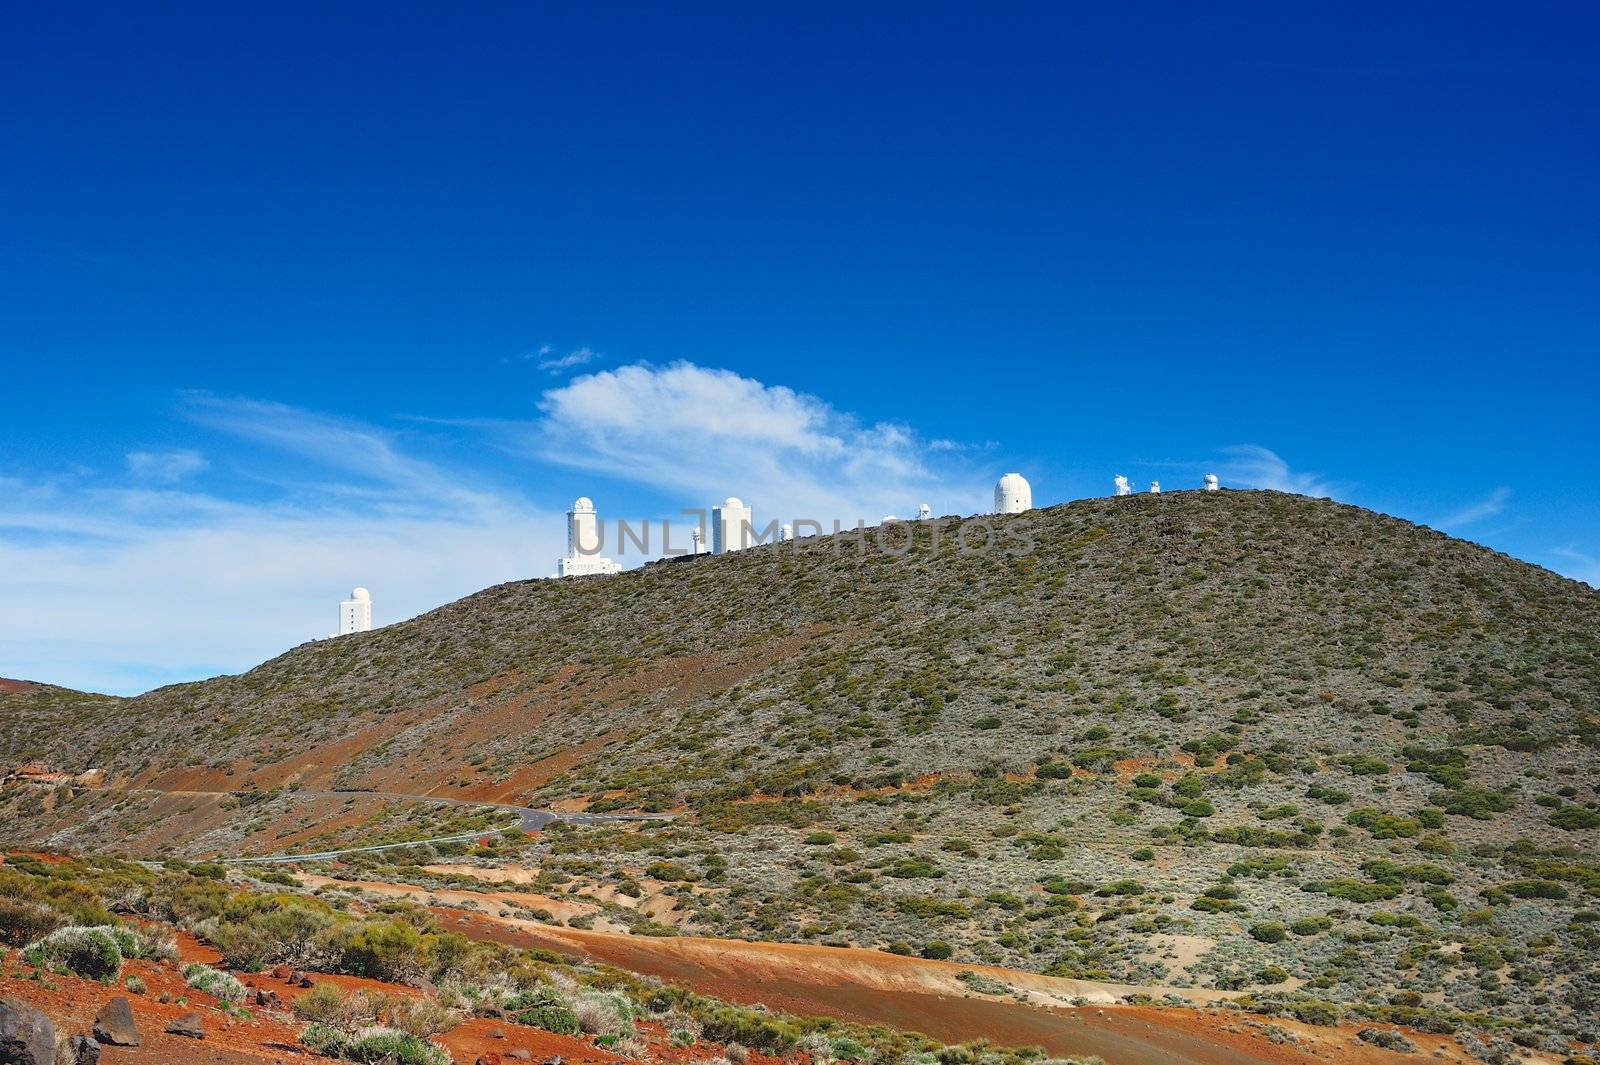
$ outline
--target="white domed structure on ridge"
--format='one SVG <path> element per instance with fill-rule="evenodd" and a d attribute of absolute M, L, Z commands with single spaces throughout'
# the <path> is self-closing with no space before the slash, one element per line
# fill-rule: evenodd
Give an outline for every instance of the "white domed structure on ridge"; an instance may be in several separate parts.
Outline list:
<path fill-rule="evenodd" d="M 998 514 L 1017 514 L 1032 509 L 1031 485 L 1019 473 L 1011 472 L 1002 476 L 995 486 L 994 497 L 995 502 L 994 511 Z"/>
<path fill-rule="evenodd" d="M 721 505 L 712 507 L 711 538 L 712 553 L 719 555 L 748 548 L 753 545 L 752 508 L 742 502 L 738 497 L 728 496 Z"/>
<path fill-rule="evenodd" d="M 349 599 L 341 601 L 339 609 L 339 626 L 337 635 L 341 636 L 370 630 L 372 626 L 372 602 L 370 593 L 366 588 L 357 586 L 353 589 Z"/>
<path fill-rule="evenodd" d="M 567 514 L 568 547 L 566 555 L 557 560 L 557 577 L 613 574 L 621 571 L 620 563 L 602 554 L 604 547 L 604 534 L 594 503 L 589 497 L 579 496 Z"/>

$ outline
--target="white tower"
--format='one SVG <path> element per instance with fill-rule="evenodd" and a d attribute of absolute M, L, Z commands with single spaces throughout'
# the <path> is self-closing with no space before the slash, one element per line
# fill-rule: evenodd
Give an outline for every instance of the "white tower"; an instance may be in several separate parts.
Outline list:
<path fill-rule="evenodd" d="M 752 510 L 737 498 L 730 496 L 719 506 L 712 507 L 712 550 L 715 555 L 748 548 L 753 534 L 752 523 Z"/>
<path fill-rule="evenodd" d="M 1219 477 L 1215 474 L 1208 473 L 1204 475 L 1204 491 L 1211 492 L 1216 492 L 1220 490 Z"/>
<path fill-rule="evenodd" d="M 705 538 L 704 533 L 701 528 L 697 526 L 692 533 L 692 554 L 699 555 L 707 553 L 708 549 L 705 543 Z"/>
<path fill-rule="evenodd" d="M 1152 481 L 1149 490 L 1151 494 L 1161 494 L 1161 486 L 1159 481 Z"/>
<path fill-rule="evenodd" d="M 925 502 L 920 504 L 917 509 L 917 520 L 928 520 L 931 516 L 931 506 Z"/>
<path fill-rule="evenodd" d="M 785 523 L 781 525 L 780 534 L 781 541 L 792 541 L 795 537 L 793 524 Z"/>
<path fill-rule="evenodd" d="M 1119 474 L 1114 477 L 1115 496 L 1120 497 L 1127 496 L 1132 494 L 1131 486 L 1127 477 Z"/>
<path fill-rule="evenodd" d="M 587 497 L 579 497 L 567 514 L 568 536 L 568 550 L 566 556 L 558 560 L 558 577 L 620 573 L 620 563 L 599 553 L 603 545 L 599 531 L 597 514 L 593 502 Z"/>
<path fill-rule="evenodd" d="M 369 591 L 362 587 L 355 587 L 349 599 L 340 602 L 338 635 L 343 635 L 368 631 L 372 628 L 371 611 L 371 597 Z"/>
<path fill-rule="evenodd" d="M 1006 473 L 996 484 L 994 496 L 995 502 L 995 514 L 1016 514 L 1032 509 L 1031 486 L 1019 473 Z"/>

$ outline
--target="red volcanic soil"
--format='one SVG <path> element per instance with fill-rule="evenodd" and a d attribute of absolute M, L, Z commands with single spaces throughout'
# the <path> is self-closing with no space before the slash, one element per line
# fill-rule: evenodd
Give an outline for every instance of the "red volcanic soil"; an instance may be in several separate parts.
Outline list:
<path fill-rule="evenodd" d="M 70 975 L 50 974 L 40 982 L 28 978 L 25 970 L 13 965 L 0 965 L 0 997 L 16 998 L 46 1013 L 63 1037 L 91 1033 L 95 1014 L 113 997 L 127 997 L 142 1041 L 141 1047 L 102 1047 L 102 1065 L 302 1065 L 329 1060 L 298 1045 L 297 1038 L 305 1026 L 289 1007 L 306 990 L 264 974 L 234 973 L 248 987 L 275 991 L 285 1005 L 281 1010 L 251 1004 L 249 1021 L 220 1011 L 214 998 L 187 986 L 179 970 L 187 962 L 219 963 L 218 953 L 185 933 L 178 936 L 178 963 L 126 962 L 121 977 L 138 976 L 147 986 L 142 994 L 129 993 L 121 981 L 108 985 Z M 585 1040 L 501 1020 L 471 1018 L 435 1038 L 460 1065 L 471 1065 L 481 1059 L 515 1063 L 509 1052 L 523 1049 L 532 1063 L 557 1058 L 571 1065 L 612 1065 L 625 1059 Z M 721 1056 L 722 1047 L 705 1043 L 676 1047 L 660 1024 L 642 1022 L 638 1033 L 650 1046 L 648 1058 L 659 1065 L 686 1065 Z M 314 984 L 329 983 L 346 990 L 364 988 L 392 995 L 422 996 L 418 988 L 349 976 L 312 973 Z M 165 1033 L 166 1024 L 190 1011 L 200 1013 L 206 1037 L 200 1040 Z M 779 1065 L 778 1060 L 752 1051 L 749 1065 Z"/>
<path fill-rule="evenodd" d="M 176 965 L 134 961 L 125 964 L 123 976 L 138 976 L 148 986 L 144 994 L 129 994 L 121 984 L 105 985 L 79 977 L 51 974 L 41 981 L 26 980 L 24 971 L 0 971 L 0 996 L 17 998 L 45 1012 L 63 1035 L 90 1034 L 95 1014 L 113 997 L 128 997 L 143 1044 L 138 1047 L 105 1047 L 101 1061 L 106 1065 L 255 1065 L 264 1061 L 277 1063 L 327 1061 L 295 1044 L 301 1024 L 257 1009 L 252 1020 L 236 1020 L 216 1009 L 215 999 L 186 985 Z M 191 1011 L 200 1013 L 206 1037 L 200 1040 L 165 1033 L 164 1028 L 173 1020 Z M 178 997 L 187 997 L 187 1004 L 177 1004 Z M 165 993 L 169 1003 L 157 1001 Z"/>
<path fill-rule="evenodd" d="M 920 1032 L 951 1044 L 981 1038 L 1002 1046 L 1040 1046 L 1052 1054 L 1102 1057 L 1110 1065 L 1309 1065 L 1331 1061 L 1356 1065 L 1396 1065 L 1428 1055 L 1446 1062 L 1470 1062 L 1453 1042 L 1442 1037 L 1407 1031 L 1422 1053 L 1403 1056 L 1356 1040 L 1354 1027 L 1328 1028 L 1260 1017 L 1234 1009 L 1110 1005 L 1056 1008 L 952 990 L 950 973 L 963 967 L 865 950 L 678 937 L 646 937 L 572 930 L 435 908 L 445 925 L 472 938 L 547 949 L 656 977 L 728 1001 L 765 1006 L 802 1015 L 820 1015 Z M 1263 1032 L 1269 1023 L 1294 1034 L 1300 1043 L 1272 1043 Z M 1011 983 L 1026 989 L 1029 974 L 1013 973 Z M 998 971 L 974 965 L 988 976 Z"/>
<path fill-rule="evenodd" d="M 27 681 L 4 678 L 0 678 L 0 693 L 27 693 L 39 690 L 40 686 L 36 683 Z"/>

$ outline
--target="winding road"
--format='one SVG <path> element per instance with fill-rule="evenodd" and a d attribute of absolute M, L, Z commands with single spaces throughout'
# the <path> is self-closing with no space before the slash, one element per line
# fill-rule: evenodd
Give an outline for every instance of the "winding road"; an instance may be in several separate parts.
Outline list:
<path fill-rule="evenodd" d="M 514 828 L 524 832 L 536 832 L 558 821 L 570 824 L 596 824 L 612 822 L 671 821 L 671 814 L 597 814 L 553 811 L 511 804 L 382 791 L 358 790 L 334 790 L 330 791 L 294 790 L 283 795 L 317 798 L 341 798 L 372 797 L 410 802 L 426 802 L 453 806 L 514 812 L 520 817 L 517 825 L 394 843 L 337 848 L 303 853 L 232 857 L 220 857 L 212 860 L 226 864 L 258 864 L 332 859 L 344 854 L 375 852 L 425 845 L 471 841 L 489 835 L 501 834 Z M 158 792 L 164 794 L 182 794 L 186 792 Z M 160 789 L 128 789 L 140 791 Z M 224 794 L 207 792 L 195 794 Z"/>

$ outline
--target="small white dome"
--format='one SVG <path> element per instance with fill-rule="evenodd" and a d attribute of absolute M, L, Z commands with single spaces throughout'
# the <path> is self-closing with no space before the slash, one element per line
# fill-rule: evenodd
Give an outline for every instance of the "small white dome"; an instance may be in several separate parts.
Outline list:
<path fill-rule="evenodd" d="M 995 486 L 995 512 L 1002 514 L 1012 514 L 1024 512 L 1032 508 L 1031 486 L 1027 480 L 1017 473 L 1011 472 L 1002 476 Z"/>
<path fill-rule="evenodd" d="M 371 598 L 370 592 L 365 587 L 355 587 L 350 595 L 352 599 L 365 601 Z"/>
<path fill-rule="evenodd" d="M 738 509 L 743 507 L 741 500 L 733 496 L 729 496 L 722 504 L 723 508 L 728 509 Z"/>
<path fill-rule="evenodd" d="M 572 509 L 576 512 L 592 512 L 595 508 L 591 499 L 587 497 L 579 497 L 574 503 Z"/>

